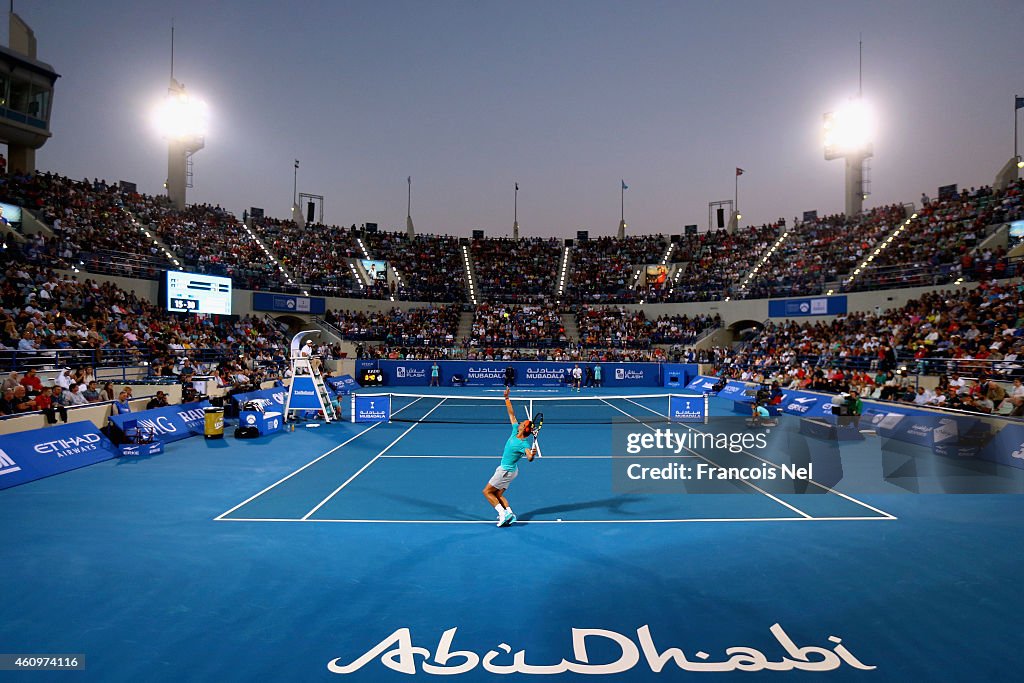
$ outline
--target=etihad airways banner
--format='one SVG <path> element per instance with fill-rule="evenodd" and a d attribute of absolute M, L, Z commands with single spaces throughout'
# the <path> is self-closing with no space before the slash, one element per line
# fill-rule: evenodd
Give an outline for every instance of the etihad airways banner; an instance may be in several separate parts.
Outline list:
<path fill-rule="evenodd" d="M 515 370 L 515 386 L 535 387 L 540 386 L 562 386 L 576 364 L 566 362 L 532 361 L 445 361 L 435 361 L 439 369 L 439 384 L 450 385 L 453 376 L 460 375 L 468 386 L 499 386 L 504 384 L 506 368 L 510 366 Z M 609 387 L 645 386 L 650 387 L 661 386 L 661 366 L 657 363 L 584 363 L 579 364 L 585 379 L 587 367 L 596 375 L 599 366 L 602 386 Z M 385 383 L 390 386 L 425 386 L 430 384 L 433 361 L 373 360 L 358 360 L 356 369 L 380 369 L 385 374 Z"/>
<path fill-rule="evenodd" d="M 91 421 L 82 421 L 0 436 L 0 489 L 6 488 L 110 459 L 117 455 L 117 451 L 109 439 L 99 432 Z"/>

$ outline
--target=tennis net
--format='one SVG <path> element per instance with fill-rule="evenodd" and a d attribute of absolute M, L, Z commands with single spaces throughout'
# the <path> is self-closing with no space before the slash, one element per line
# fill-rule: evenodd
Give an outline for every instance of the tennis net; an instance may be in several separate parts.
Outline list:
<path fill-rule="evenodd" d="M 662 423 L 673 421 L 706 422 L 708 413 L 708 401 L 706 395 L 654 394 L 603 396 L 511 397 L 516 420 L 531 419 L 538 413 L 543 413 L 545 422 L 567 424 Z M 401 393 L 377 394 L 379 401 L 387 402 L 389 419 L 394 422 L 507 424 L 509 420 L 504 400 L 502 396 L 480 396 Z"/>

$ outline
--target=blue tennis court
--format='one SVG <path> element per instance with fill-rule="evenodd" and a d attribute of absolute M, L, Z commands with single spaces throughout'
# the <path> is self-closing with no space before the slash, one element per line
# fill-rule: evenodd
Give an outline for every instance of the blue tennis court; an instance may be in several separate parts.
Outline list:
<path fill-rule="evenodd" d="M 540 439 L 543 457 L 525 464 L 507 494 L 521 521 L 500 529 L 480 491 L 493 471 L 510 428 L 497 392 L 394 399 L 394 422 L 371 425 L 338 423 L 248 441 L 192 439 L 171 444 L 163 456 L 107 462 L 5 491 L 0 497 L 7 593 L 1 608 L 4 651 L 39 649 L 86 654 L 90 680 L 180 680 L 183 670 L 194 680 L 405 680 L 406 676 L 459 672 L 466 681 L 607 674 L 622 680 L 662 680 L 702 672 L 770 678 L 798 669 L 841 680 L 967 679 L 1014 680 L 1019 659 L 1012 634 L 1024 602 L 1013 588 L 1022 525 L 1020 498 L 1013 495 L 912 495 L 897 476 L 876 476 L 892 456 L 876 437 L 809 455 L 827 482 L 797 486 L 776 480 L 685 482 L 670 492 L 624 492 L 616 483 L 615 430 L 654 431 L 667 406 L 664 397 L 612 397 L 611 391 L 571 404 L 562 393 L 538 392 L 516 406 L 547 415 Z M 755 453 L 722 449 L 640 456 L 639 463 L 779 469 L 789 440 Z M 729 413 L 732 403 L 711 399 L 711 419 Z M 796 423 L 783 420 L 770 438 L 783 439 Z"/>

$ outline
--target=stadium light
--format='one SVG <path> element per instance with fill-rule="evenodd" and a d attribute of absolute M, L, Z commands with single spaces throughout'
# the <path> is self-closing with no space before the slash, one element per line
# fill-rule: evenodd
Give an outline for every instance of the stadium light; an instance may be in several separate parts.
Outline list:
<path fill-rule="evenodd" d="M 860 152 L 870 151 L 876 128 L 876 118 L 872 107 L 861 98 L 853 98 L 833 112 L 826 113 L 824 117 L 824 143 L 827 159 L 837 158 Z"/>
<path fill-rule="evenodd" d="M 169 140 L 184 140 L 203 137 L 207 134 L 209 119 L 207 106 L 205 102 L 191 97 L 183 91 L 169 94 L 155 109 L 153 116 L 154 125 L 162 137 Z"/>
<path fill-rule="evenodd" d="M 1024 168 L 1024 160 L 1022 160 L 1019 156 L 1016 164 L 1018 169 Z"/>

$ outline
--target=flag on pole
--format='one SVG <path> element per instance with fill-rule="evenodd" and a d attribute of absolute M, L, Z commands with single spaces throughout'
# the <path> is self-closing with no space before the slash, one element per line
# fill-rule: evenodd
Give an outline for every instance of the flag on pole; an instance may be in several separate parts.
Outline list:
<path fill-rule="evenodd" d="M 519 186 L 517 181 L 515 184 L 515 190 L 517 191 L 519 190 Z"/>
<path fill-rule="evenodd" d="M 294 168 L 297 169 L 299 168 L 300 162 L 297 158 L 294 162 Z"/>
<path fill-rule="evenodd" d="M 1015 110 L 1018 109 L 1024 108 L 1024 97 L 1016 96 L 1015 99 Z"/>
<path fill-rule="evenodd" d="M 736 176 L 740 176 L 745 172 L 744 170 L 738 167 L 734 170 L 736 171 Z"/>
<path fill-rule="evenodd" d="M 407 180 L 408 184 L 411 184 L 411 176 L 408 176 Z"/>
<path fill-rule="evenodd" d="M 621 189 L 624 190 L 628 189 L 628 187 L 625 183 L 624 180 L 621 180 Z"/>

